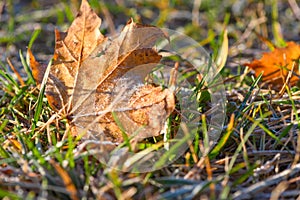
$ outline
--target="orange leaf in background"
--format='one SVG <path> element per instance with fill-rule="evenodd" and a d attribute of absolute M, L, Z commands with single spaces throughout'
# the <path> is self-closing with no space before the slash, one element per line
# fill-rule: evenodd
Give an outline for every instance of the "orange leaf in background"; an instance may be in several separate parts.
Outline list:
<path fill-rule="evenodd" d="M 263 72 L 262 80 L 269 83 L 273 86 L 272 88 L 276 90 L 281 89 L 281 88 L 290 76 L 292 76 L 288 80 L 288 85 L 292 86 L 296 84 L 299 80 L 300 73 L 299 72 L 300 47 L 300 46 L 293 42 L 287 42 L 287 46 L 283 48 L 276 48 L 273 52 L 264 53 L 260 60 L 255 60 L 250 63 L 246 63 L 245 65 L 251 67 L 255 72 L 256 77 Z"/>

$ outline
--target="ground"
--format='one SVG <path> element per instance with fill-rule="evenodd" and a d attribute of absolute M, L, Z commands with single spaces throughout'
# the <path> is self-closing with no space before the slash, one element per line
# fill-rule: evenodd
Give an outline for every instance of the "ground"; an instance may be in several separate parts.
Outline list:
<path fill-rule="evenodd" d="M 207 154 L 203 154 L 203 139 L 200 135 L 176 162 L 156 171 L 141 173 L 131 173 L 114 170 L 101 163 L 83 146 L 79 149 L 81 142 L 70 136 L 62 140 L 68 125 L 65 119 L 58 116 L 49 106 L 46 99 L 39 95 L 40 90 L 36 86 L 25 60 L 28 45 L 39 61 L 47 64 L 53 55 L 54 47 L 54 28 L 65 32 L 74 18 L 80 5 L 78 0 L 61 1 L 51 0 L 46 1 L 28 0 L 5 0 L 0 2 L 0 142 L 0 197 L 8 199 L 39 198 L 56 199 L 196 199 L 299 199 L 300 156 L 299 113 L 299 86 L 288 87 L 281 95 L 273 88 L 265 84 L 261 77 L 255 77 L 254 72 L 246 68 L 245 64 L 262 56 L 262 52 L 271 51 L 274 46 L 282 47 L 288 41 L 300 42 L 299 1 L 293 0 L 286 1 L 282 0 L 261 1 L 257 0 L 223 0 L 211 1 L 207 0 L 133 1 L 118 0 L 112 1 L 89 0 L 91 6 L 102 19 L 101 33 L 111 35 L 121 31 L 124 25 L 131 17 L 138 22 L 179 31 L 192 38 L 205 48 L 212 58 L 216 58 L 222 43 L 222 35 L 226 26 L 228 32 L 229 48 L 227 61 L 220 73 L 222 77 L 226 93 L 226 109 L 225 120 L 221 135 L 214 149 Z M 208 110 L 209 103 L 205 102 L 201 106 L 201 110 Z M 29 42 L 35 38 L 33 45 Z M 11 67 L 7 60 L 11 60 Z"/>

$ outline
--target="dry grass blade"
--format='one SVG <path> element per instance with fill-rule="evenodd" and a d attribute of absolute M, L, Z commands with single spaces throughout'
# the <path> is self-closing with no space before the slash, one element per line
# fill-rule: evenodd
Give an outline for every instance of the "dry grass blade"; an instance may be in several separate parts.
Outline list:
<path fill-rule="evenodd" d="M 219 50 L 218 55 L 215 61 L 216 63 L 217 69 L 217 73 L 216 71 L 217 75 L 223 68 L 224 67 L 227 60 L 228 54 L 228 48 L 229 50 L 228 44 L 229 46 L 228 37 L 228 32 L 226 28 L 225 29 L 223 33 L 223 39 L 222 44 Z"/>
<path fill-rule="evenodd" d="M 51 165 L 53 166 L 62 179 L 66 188 L 66 189 L 70 194 L 71 199 L 74 200 L 79 200 L 78 196 L 77 195 L 77 191 L 75 186 L 72 180 L 67 172 L 57 163 L 53 160 L 50 160 Z"/>
<path fill-rule="evenodd" d="M 233 198 L 238 199 L 245 199 L 250 198 L 254 195 L 268 187 L 273 186 L 273 185 L 278 183 L 279 182 L 293 177 L 300 172 L 300 163 L 296 165 L 295 165 L 289 169 L 287 169 L 283 171 L 278 174 L 272 176 L 268 178 L 267 179 L 254 184 L 244 189 L 238 191 L 233 194 Z"/>
<path fill-rule="evenodd" d="M 24 80 L 23 79 L 20 74 L 16 69 L 11 62 L 9 58 L 7 58 L 7 61 L 12 70 L 13 70 L 14 74 L 16 74 L 17 77 L 21 85 L 21 86 L 25 86 Z"/>

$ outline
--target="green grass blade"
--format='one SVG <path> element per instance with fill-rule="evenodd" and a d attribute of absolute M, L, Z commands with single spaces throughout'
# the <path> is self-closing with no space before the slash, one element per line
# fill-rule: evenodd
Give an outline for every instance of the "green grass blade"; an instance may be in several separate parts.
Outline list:
<path fill-rule="evenodd" d="M 41 33 L 41 29 L 36 29 L 33 33 L 29 42 L 28 47 L 30 49 L 31 49 L 34 42 L 37 38 L 40 33 Z"/>
<path fill-rule="evenodd" d="M 17 200 L 22 199 L 21 197 L 16 194 L 10 192 L 5 190 L 0 189 L 0 198 L 13 200 Z"/>
<path fill-rule="evenodd" d="M 7 70 L 0 70 L 0 79 L 1 77 L 0 81 L 4 83 L 3 84 L 7 87 L 5 88 L 12 88 L 10 84 L 11 84 L 17 87 L 18 88 L 19 88 L 19 84 L 17 82 Z M 1 65 L 2 63 L 4 67 L 4 65 L 2 62 Z M 8 81 L 7 82 L 7 83 L 4 82 Z M 5 67 L 4 69 L 6 69 Z M 4 78 L 1 78 L 2 77 Z"/>
<path fill-rule="evenodd" d="M 154 169 L 156 168 L 160 168 L 160 167 L 165 165 L 165 163 L 169 162 L 169 160 L 174 158 L 175 155 L 177 155 L 179 148 L 186 143 L 191 139 L 193 133 L 191 133 L 186 135 L 174 144 L 171 147 L 168 151 L 164 153 L 161 157 L 155 164 Z"/>
<path fill-rule="evenodd" d="M 46 84 L 47 79 L 50 72 L 50 68 L 52 64 L 52 60 L 51 59 L 48 65 L 46 70 L 45 75 L 42 82 L 40 92 L 38 98 L 36 107 L 34 115 L 34 117 L 32 125 L 32 129 L 31 133 L 33 136 L 36 126 L 36 125 L 39 119 L 40 115 L 42 112 L 43 101 L 44 95 Z"/>
<path fill-rule="evenodd" d="M 0 156 L 3 158 L 9 158 L 10 156 L 8 152 L 0 145 Z"/>
<path fill-rule="evenodd" d="M 19 57 L 20 55 L 21 62 L 23 66 L 28 78 L 27 83 L 27 84 L 31 84 L 35 83 L 31 70 L 28 63 L 26 61 L 23 55 L 21 49 L 19 52 Z"/>
<path fill-rule="evenodd" d="M 234 112 L 234 113 L 236 117 L 237 120 L 242 114 L 243 112 L 244 114 L 243 110 L 247 107 L 247 102 L 250 97 L 252 92 L 256 86 L 257 86 L 259 81 L 260 81 L 262 77 L 262 72 L 255 80 L 252 84 L 249 90 L 249 92 L 247 92 L 243 101 L 238 110 Z"/>
<path fill-rule="evenodd" d="M 124 142 L 125 143 L 128 148 L 129 146 L 129 151 L 131 151 L 131 148 L 130 141 L 121 122 L 119 119 L 119 118 L 115 112 L 112 112 L 112 115 L 114 120 L 120 129 L 121 131 Z"/>

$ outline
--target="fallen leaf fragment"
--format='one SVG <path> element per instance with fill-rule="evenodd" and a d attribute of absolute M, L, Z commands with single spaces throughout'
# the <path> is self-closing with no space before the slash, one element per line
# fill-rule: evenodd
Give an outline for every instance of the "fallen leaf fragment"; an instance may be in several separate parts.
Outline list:
<path fill-rule="evenodd" d="M 263 81 L 267 82 L 271 85 L 274 90 L 280 90 L 284 83 L 287 81 L 290 86 L 294 86 L 299 80 L 300 73 L 299 72 L 300 47 L 297 43 L 291 42 L 287 42 L 287 46 L 283 48 L 276 48 L 273 52 L 264 53 L 261 59 L 252 61 L 251 63 L 247 63 L 243 65 L 248 66 L 254 70 L 256 77 L 263 72 Z M 291 75 L 290 79 L 286 79 Z"/>
<path fill-rule="evenodd" d="M 32 53 L 31 49 L 28 49 L 27 52 L 29 56 L 29 58 L 30 66 L 32 70 L 32 74 L 38 86 L 42 83 L 43 79 L 47 66 L 48 65 L 39 64 L 41 63 L 37 62 L 33 54 Z"/>

